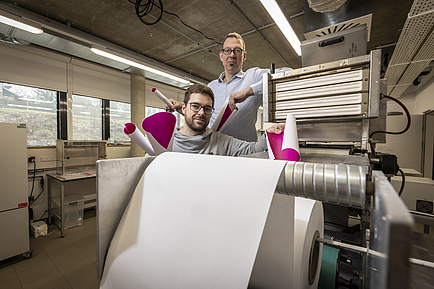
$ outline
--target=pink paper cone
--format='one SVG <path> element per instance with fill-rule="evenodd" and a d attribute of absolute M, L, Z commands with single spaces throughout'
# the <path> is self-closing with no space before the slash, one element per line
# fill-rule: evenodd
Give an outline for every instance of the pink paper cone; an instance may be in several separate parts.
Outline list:
<path fill-rule="evenodd" d="M 173 137 L 174 131 L 176 124 L 176 118 L 173 114 L 166 112 L 160 112 L 148 117 L 143 120 L 142 125 L 143 129 L 153 137 L 163 148 L 168 149 L 170 143 Z"/>

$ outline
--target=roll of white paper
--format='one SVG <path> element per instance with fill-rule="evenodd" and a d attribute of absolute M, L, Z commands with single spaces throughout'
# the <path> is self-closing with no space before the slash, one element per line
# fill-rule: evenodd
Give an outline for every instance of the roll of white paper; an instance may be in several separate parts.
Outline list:
<path fill-rule="evenodd" d="M 148 166 L 137 187 L 111 242 L 105 264 L 101 285 L 103 289 L 122 288 L 247 288 L 261 241 L 266 233 L 264 229 L 277 182 L 285 163 L 281 161 L 173 153 L 168 152 L 159 156 Z M 286 243 L 289 248 L 286 258 L 300 267 L 299 271 L 285 272 L 281 274 L 283 285 L 268 288 L 292 288 L 292 284 L 304 284 L 298 277 L 304 275 L 304 264 L 309 264 L 309 254 L 303 252 L 311 248 L 302 242 L 310 242 L 311 235 L 295 240 L 300 246 L 299 251 L 293 260 L 293 247 Z M 294 235 L 303 234 L 303 224 L 295 223 Z M 176 176 L 177 183 L 168 181 L 168 176 Z M 291 223 L 291 219 L 280 219 L 280 224 Z M 282 255 L 282 251 L 275 251 L 272 256 Z M 308 233 L 310 227 L 307 223 L 306 228 Z M 306 222 L 304 214 L 301 222 Z"/>
<path fill-rule="evenodd" d="M 318 286 L 321 264 L 322 252 L 322 244 L 315 241 L 317 237 L 323 237 L 324 225 L 323 209 L 322 202 L 308 199 L 295 197 L 295 208 L 294 249 L 294 283 L 293 288 L 303 288 L 316 289 Z"/>
<path fill-rule="evenodd" d="M 152 92 L 161 100 L 169 107 L 172 107 L 173 105 L 166 96 L 165 96 L 156 88 L 152 88 Z"/>
<path fill-rule="evenodd" d="M 149 141 L 143 134 L 139 129 L 137 129 L 136 125 L 132 123 L 126 123 L 124 129 L 124 133 L 131 138 L 131 140 L 135 142 L 137 144 L 147 153 L 151 156 L 152 156 L 156 155 Z"/>

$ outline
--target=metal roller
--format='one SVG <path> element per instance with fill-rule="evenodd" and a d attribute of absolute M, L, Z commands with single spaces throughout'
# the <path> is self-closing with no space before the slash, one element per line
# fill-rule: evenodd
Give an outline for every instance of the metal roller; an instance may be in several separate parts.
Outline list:
<path fill-rule="evenodd" d="M 295 162 L 294 162 L 288 162 L 283 170 L 278 182 L 276 191 L 279 193 L 317 200 L 327 203 L 335 204 L 358 208 L 364 208 L 365 204 L 366 188 L 366 180 L 367 168 L 362 166 L 333 164 Z"/>

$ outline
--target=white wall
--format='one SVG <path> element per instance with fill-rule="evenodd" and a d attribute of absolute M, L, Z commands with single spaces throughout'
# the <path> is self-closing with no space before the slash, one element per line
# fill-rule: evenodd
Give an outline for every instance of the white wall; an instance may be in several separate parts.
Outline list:
<path fill-rule="evenodd" d="M 399 100 L 406 106 L 410 113 L 412 118 L 412 123 L 410 129 L 405 133 L 401 135 L 392 135 L 388 134 L 386 137 L 386 144 L 377 144 L 377 151 L 395 154 L 398 158 L 398 163 L 401 168 L 412 168 L 420 172 L 422 171 L 422 138 L 423 112 L 434 108 L 434 77 L 415 93 L 401 96 Z M 387 131 L 400 131 L 406 126 L 407 122 L 405 114 L 400 116 L 387 116 Z M 403 112 L 402 108 L 399 105 L 392 101 L 388 100 L 387 105 L 387 112 L 394 112 L 398 111 Z"/>
<path fill-rule="evenodd" d="M 418 92 L 416 96 L 414 111 L 415 114 L 421 114 L 429 109 L 434 110 L 434 77 L 431 77 L 431 78 Z M 434 73 L 434 70 L 433 72 L 430 73 Z"/>

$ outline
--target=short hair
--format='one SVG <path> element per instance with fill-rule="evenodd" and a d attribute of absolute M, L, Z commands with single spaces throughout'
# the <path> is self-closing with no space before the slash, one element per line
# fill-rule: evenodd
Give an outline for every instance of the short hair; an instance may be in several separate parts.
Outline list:
<path fill-rule="evenodd" d="M 224 47 L 223 46 L 227 38 L 232 38 L 230 37 L 240 39 L 242 44 L 242 48 L 245 52 L 245 43 L 241 35 L 235 32 L 230 32 L 232 33 L 228 33 L 225 38 L 223 42 L 222 43 L 222 49 L 224 49 Z"/>
<path fill-rule="evenodd" d="M 196 93 L 205 94 L 209 96 L 211 98 L 212 102 L 212 107 L 214 107 L 214 96 L 213 92 L 208 86 L 201 84 L 196 84 L 189 87 L 188 88 L 185 92 L 184 101 L 185 104 L 187 104 L 190 99 L 191 94 Z"/>

